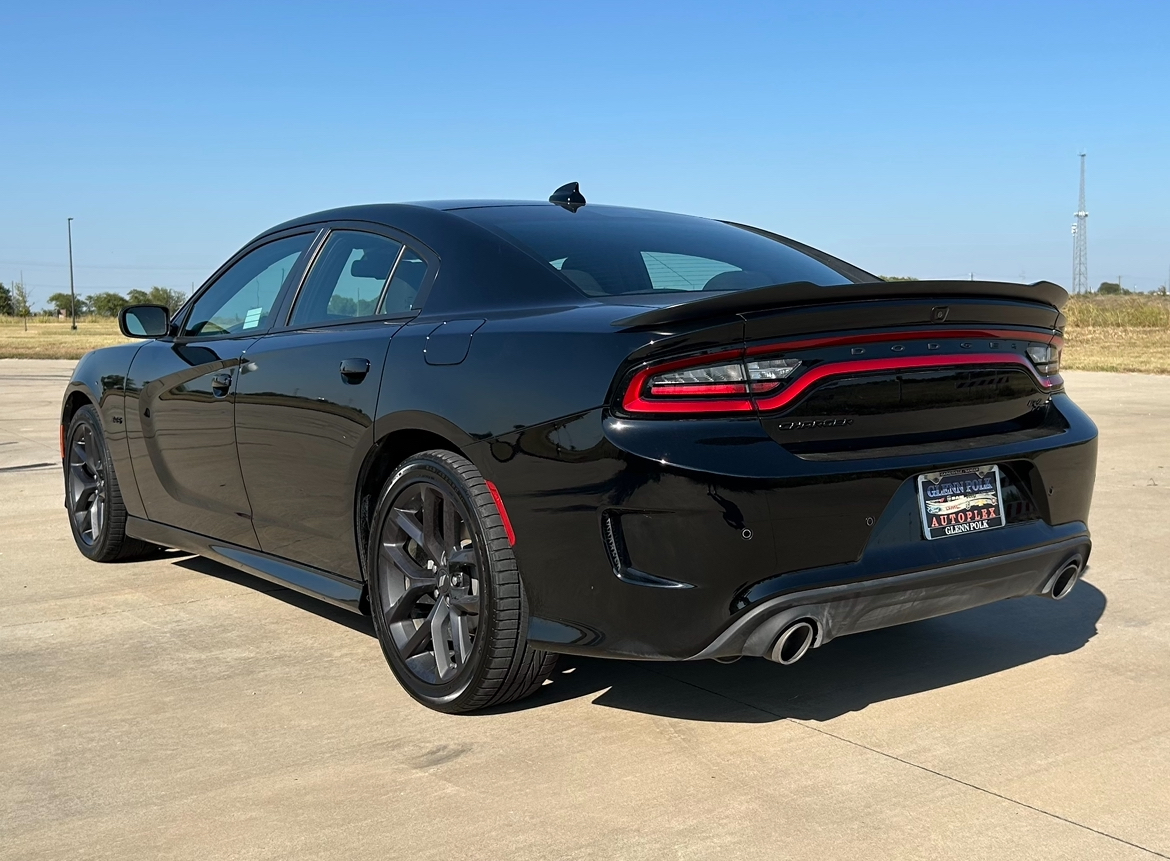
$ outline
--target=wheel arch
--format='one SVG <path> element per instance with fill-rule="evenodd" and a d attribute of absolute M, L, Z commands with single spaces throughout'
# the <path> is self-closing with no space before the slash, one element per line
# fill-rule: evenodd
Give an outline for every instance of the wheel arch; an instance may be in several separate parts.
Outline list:
<path fill-rule="evenodd" d="M 355 493 L 355 537 L 359 544 L 359 560 L 363 578 L 368 578 L 365 553 L 369 538 L 370 525 L 381 489 L 397 466 L 413 455 L 432 449 L 447 450 L 466 457 L 466 443 L 457 442 L 456 437 L 462 434 L 442 432 L 442 428 L 405 426 L 391 430 L 379 438 L 367 455 L 359 472 Z"/>
<path fill-rule="evenodd" d="M 70 388 L 63 399 L 60 423 L 62 427 L 67 429 L 76 413 L 84 406 L 92 406 L 100 411 L 96 398 L 83 386 L 77 385 Z"/>

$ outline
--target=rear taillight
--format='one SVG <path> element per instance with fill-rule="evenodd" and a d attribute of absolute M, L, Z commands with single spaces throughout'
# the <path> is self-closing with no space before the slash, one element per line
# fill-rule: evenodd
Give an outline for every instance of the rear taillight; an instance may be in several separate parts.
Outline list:
<path fill-rule="evenodd" d="M 1050 390 L 1063 384 L 1059 375 L 1061 348 L 1059 336 L 1046 344 L 1031 344 L 1026 347 L 1026 358 L 1016 350 L 1028 333 L 1016 330 L 945 330 L 919 330 L 861 336 L 840 336 L 818 340 L 765 345 L 664 362 L 640 369 L 631 377 L 622 396 L 622 409 L 631 414 L 732 414 L 757 410 L 767 412 L 783 409 L 824 379 L 849 375 L 978 366 L 994 367 L 1008 365 L 1027 369 L 1043 389 Z M 850 359 L 791 359 L 777 356 L 788 350 L 847 345 L 851 347 Z M 909 342 L 927 341 L 925 354 L 902 354 L 905 344 L 887 344 L 894 339 Z M 936 353 L 939 339 L 968 339 L 959 344 L 962 352 Z"/>
<path fill-rule="evenodd" d="M 656 397 L 685 397 L 747 394 L 748 388 L 744 367 L 741 361 L 704 367 L 684 368 L 653 375 L 649 379 L 649 395 Z"/>
<path fill-rule="evenodd" d="M 1046 345 L 1031 345 L 1026 348 L 1026 354 L 1039 373 L 1045 377 L 1053 376 L 1059 373 L 1062 348 L 1059 344 L 1048 344 Z"/>
<path fill-rule="evenodd" d="M 745 362 L 742 352 L 737 351 L 675 361 L 643 369 L 633 376 L 623 396 L 623 409 L 637 413 L 737 412 L 752 411 L 753 405 L 750 396 L 769 393 L 778 389 L 800 364 L 800 360 L 755 358 Z"/>
<path fill-rule="evenodd" d="M 801 364 L 800 360 L 794 359 L 754 359 L 746 362 L 745 366 L 751 385 L 751 392 L 755 394 L 762 394 L 770 392 L 780 387 L 783 383 Z"/>

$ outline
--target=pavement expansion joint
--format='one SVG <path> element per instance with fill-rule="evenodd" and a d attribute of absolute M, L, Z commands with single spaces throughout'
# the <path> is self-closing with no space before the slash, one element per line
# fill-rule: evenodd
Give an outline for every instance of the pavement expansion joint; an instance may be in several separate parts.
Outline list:
<path fill-rule="evenodd" d="M 60 465 L 59 463 L 43 462 L 39 463 L 26 464 L 0 467 L 0 472 L 5 472 L 28 471 L 53 467 L 57 469 Z"/>
<path fill-rule="evenodd" d="M 1158 858 L 1170 859 L 1170 855 L 1155 850 L 1110 833 L 978 785 L 834 733 L 806 722 L 777 713 L 755 703 L 748 702 L 719 691 L 648 668 L 642 667 L 645 671 L 722 698 L 728 701 L 775 717 L 786 722 L 927 773 L 948 781 L 1018 806 L 1141 851 Z"/>

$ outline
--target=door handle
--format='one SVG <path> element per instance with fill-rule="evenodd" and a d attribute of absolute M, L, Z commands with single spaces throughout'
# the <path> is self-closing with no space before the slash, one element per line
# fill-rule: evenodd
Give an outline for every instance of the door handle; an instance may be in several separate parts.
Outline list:
<path fill-rule="evenodd" d="M 213 394 L 218 397 L 222 397 L 227 394 L 233 381 L 233 377 L 231 373 L 219 373 L 212 377 L 211 385 Z"/>
<path fill-rule="evenodd" d="M 349 358 L 341 361 L 340 366 L 340 373 L 347 383 L 354 384 L 362 382 L 370 370 L 371 364 L 368 359 L 360 358 Z"/>

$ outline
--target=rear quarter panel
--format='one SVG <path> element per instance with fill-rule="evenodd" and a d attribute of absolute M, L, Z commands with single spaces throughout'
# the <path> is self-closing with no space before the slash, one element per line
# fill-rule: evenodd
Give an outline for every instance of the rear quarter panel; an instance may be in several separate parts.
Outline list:
<path fill-rule="evenodd" d="M 430 413 L 441 420 L 440 424 L 456 427 L 464 441 L 483 440 L 603 405 L 615 372 L 630 351 L 644 343 L 646 336 L 597 331 L 609 321 L 604 308 L 600 315 L 585 307 L 519 316 L 489 318 L 473 333 L 466 358 L 458 364 L 429 365 L 425 359 L 426 337 L 444 321 L 436 318 L 418 319 L 397 332 L 392 340 L 379 405 L 379 420 L 389 430 L 406 413 Z"/>
<path fill-rule="evenodd" d="M 728 509 L 758 520 L 763 502 L 747 488 L 717 487 L 684 475 L 661 475 L 661 458 L 681 454 L 666 450 L 633 458 L 606 438 L 603 420 L 615 386 L 629 367 L 664 351 L 699 349 L 742 341 L 741 322 L 695 331 L 628 332 L 612 326 L 613 320 L 630 314 L 630 308 L 588 304 L 582 307 L 490 316 L 474 331 L 466 357 L 460 364 L 428 365 L 424 353 L 427 337 L 443 318 L 419 319 L 399 330 L 392 340 L 379 403 L 377 438 L 400 428 L 421 428 L 452 439 L 499 490 L 518 536 L 515 550 L 537 628 L 535 639 L 547 638 L 549 625 L 560 626 L 558 647 L 597 645 L 606 639 L 604 632 L 584 630 L 597 618 L 625 619 L 624 630 L 637 630 L 648 610 L 655 617 L 647 629 L 659 630 L 685 611 L 690 602 L 681 593 L 629 585 L 615 577 L 600 534 L 600 516 L 608 507 L 626 505 L 674 510 L 686 523 L 714 516 L 721 527 L 715 542 L 707 530 L 695 530 L 692 542 L 678 542 L 666 550 L 675 555 L 697 552 L 711 564 L 749 554 L 752 568 L 774 569 L 770 541 L 747 543 L 739 536 L 745 524 L 725 522 Z M 627 652 L 653 654 L 651 644 L 626 643 Z M 762 442 L 769 442 L 753 418 L 749 423 Z"/>

